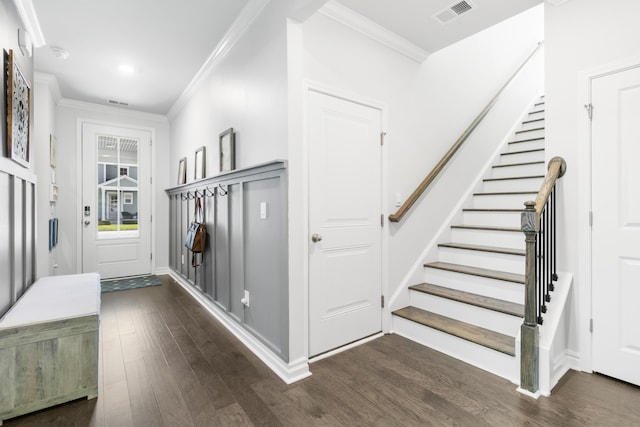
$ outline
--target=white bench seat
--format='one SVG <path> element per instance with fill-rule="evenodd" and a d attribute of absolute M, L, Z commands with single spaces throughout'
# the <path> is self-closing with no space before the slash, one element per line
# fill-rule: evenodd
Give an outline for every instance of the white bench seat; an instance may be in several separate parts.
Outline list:
<path fill-rule="evenodd" d="M 98 354 L 100 299 L 100 276 L 96 273 L 48 277 L 37 280 L 0 320 L 0 420 L 0 426 L 4 420 L 82 397 L 95 398 L 98 392 Z"/>

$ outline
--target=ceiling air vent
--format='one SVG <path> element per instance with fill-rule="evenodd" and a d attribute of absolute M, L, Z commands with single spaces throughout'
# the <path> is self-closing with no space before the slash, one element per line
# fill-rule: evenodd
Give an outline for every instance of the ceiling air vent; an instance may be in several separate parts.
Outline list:
<path fill-rule="evenodd" d="M 462 14 L 471 10 L 475 8 L 474 4 L 467 0 L 462 1 L 452 5 L 446 9 L 434 15 L 434 18 L 442 24 L 445 24 L 450 22 Z"/>

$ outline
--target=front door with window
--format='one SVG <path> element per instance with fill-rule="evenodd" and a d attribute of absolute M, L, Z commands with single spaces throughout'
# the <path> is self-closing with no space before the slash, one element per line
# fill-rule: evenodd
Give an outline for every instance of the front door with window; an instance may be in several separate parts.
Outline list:
<path fill-rule="evenodd" d="M 149 131 L 115 127 L 83 122 L 82 129 L 83 172 L 83 242 L 82 255 L 84 272 L 99 272 L 102 278 L 109 278 L 148 274 L 151 272 L 151 257 L 150 150 L 151 136 Z"/>

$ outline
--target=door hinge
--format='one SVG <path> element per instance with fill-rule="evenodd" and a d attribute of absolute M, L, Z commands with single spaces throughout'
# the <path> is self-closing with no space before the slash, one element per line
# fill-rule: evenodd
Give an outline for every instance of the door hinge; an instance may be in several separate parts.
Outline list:
<path fill-rule="evenodd" d="M 152 181 L 152 177 L 150 177 L 150 184 L 154 183 Z"/>
<path fill-rule="evenodd" d="M 385 306 L 385 300 L 384 295 L 381 295 L 381 308 L 384 308 Z"/>
<path fill-rule="evenodd" d="M 592 120 L 593 114 L 593 106 L 590 102 L 589 104 L 585 104 L 584 106 L 587 112 L 589 119 Z"/>
<path fill-rule="evenodd" d="M 150 217 L 150 222 L 152 222 L 152 218 L 153 219 L 151 214 Z"/>
<path fill-rule="evenodd" d="M 383 146 L 384 144 L 384 139 L 386 135 L 386 132 L 381 132 L 380 135 L 380 145 Z"/>
<path fill-rule="evenodd" d="M 150 260 L 154 259 L 153 258 L 153 254 L 151 252 L 150 254 Z"/>
<path fill-rule="evenodd" d="M 384 227 L 384 214 L 382 214 L 381 213 L 380 220 L 381 227 Z"/>
<path fill-rule="evenodd" d="M 593 213 L 591 210 L 589 213 L 589 224 L 591 228 L 593 225 Z"/>
<path fill-rule="evenodd" d="M 592 333 L 593 333 L 593 320 L 591 317 L 589 324 L 589 332 Z"/>

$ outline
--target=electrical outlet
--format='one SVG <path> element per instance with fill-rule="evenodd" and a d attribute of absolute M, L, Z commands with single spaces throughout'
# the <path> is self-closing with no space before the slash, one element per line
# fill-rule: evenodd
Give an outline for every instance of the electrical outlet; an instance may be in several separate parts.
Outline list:
<path fill-rule="evenodd" d="M 260 205 L 260 219 L 264 220 L 267 219 L 267 203 L 265 202 L 261 202 Z"/>
<path fill-rule="evenodd" d="M 184 254 L 182 254 L 181 257 L 181 264 L 184 265 Z"/>
<path fill-rule="evenodd" d="M 244 298 L 241 299 L 241 303 L 245 305 L 246 307 L 250 307 L 250 296 L 249 291 L 245 290 L 244 293 Z"/>

